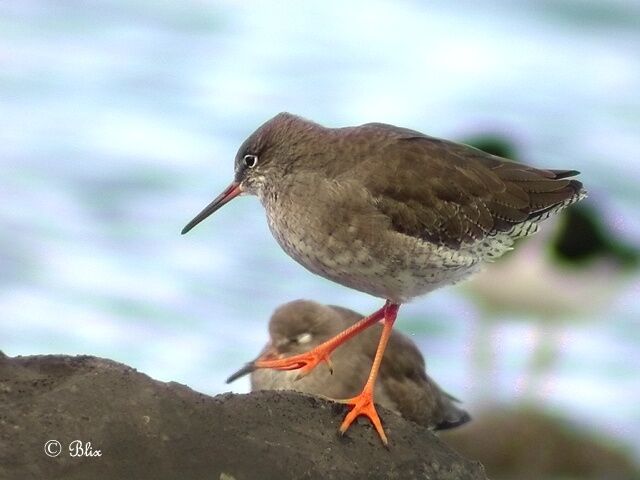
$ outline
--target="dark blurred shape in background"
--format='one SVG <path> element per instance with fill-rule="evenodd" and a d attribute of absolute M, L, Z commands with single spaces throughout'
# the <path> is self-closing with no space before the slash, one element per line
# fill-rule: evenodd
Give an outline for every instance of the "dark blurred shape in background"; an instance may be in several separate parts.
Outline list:
<path fill-rule="evenodd" d="M 448 444 L 465 456 L 479 460 L 484 465 L 488 477 L 495 480 L 631 480 L 640 478 L 640 467 L 635 461 L 630 450 L 613 439 L 540 409 L 520 406 L 494 405 L 477 412 L 475 421 L 456 430 L 440 432 L 439 436 Z"/>
<path fill-rule="evenodd" d="M 537 329 L 530 361 L 524 372 L 520 389 L 528 400 L 533 396 L 540 396 L 544 390 L 543 376 L 553 371 L 560 353 L 560 331 L 567 322 L 589 321 L 594 313 L 604 310 L 614 302 L 628 284 L 638 264 L 639 250 L 617 236 L 605 226 L 604 213 L 599 211 L 588 200 L 561 213 L 552 225 L 532 239 L 523 239 L 518 248 L 499 259 L 463 285 L 462 289 L 474 300 L 480 309 L 476 335 L 474 339 L 475 353 L 471 361 L 479 396 L 484 400 L 489 398 L 493 383 L 492 379 L 501 366 L 495 364 L 492 337 L 497 324 L 509 320 L 521 321 L 525 319 Z M 492 154 L 518 161 L 519 157 L 514 144 L 505 136 L 486 134 L 473 137 L 463 142 Z"/>
<path fill-rule="evenodd" d="M 618 267 L 621 272 L 631 273 L 637 267 L 640 256 L 638 248 L 613 235 L 607 228 L 601 218 L 602 214 L 597 211 L 595 207 L 587 203 L 567 211 L 555 236 L 550 243 L 551 252 L 562 266 L 570 267 L 574 266 L 578 267 L 604 259 L 608 259 Z"/>

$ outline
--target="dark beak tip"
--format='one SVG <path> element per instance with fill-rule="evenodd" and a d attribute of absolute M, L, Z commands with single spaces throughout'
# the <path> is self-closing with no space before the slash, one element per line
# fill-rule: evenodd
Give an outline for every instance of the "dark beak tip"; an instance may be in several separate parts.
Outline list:
<path fill-rule="evenodd" d="M 249 362 L 240 369 L 227 378 L 225 382 L 227 384 L 231 383 L 240 378 L 255 371 L 256 369 L 254 362 Z"/>
<path fill-rule="evenodd" d="M 234 182 L 228 187 L 184 227 L 181 232 L 181 236 L 187 233 L 197 225 L 241 193 L 239 183 Z"/>
<path fill-rule="evenodd" d="M 189 232 L 193 229 L 195 225 L 193 221 L 190 221 L 181 231 L 181 235 L 184 235 Z"/>

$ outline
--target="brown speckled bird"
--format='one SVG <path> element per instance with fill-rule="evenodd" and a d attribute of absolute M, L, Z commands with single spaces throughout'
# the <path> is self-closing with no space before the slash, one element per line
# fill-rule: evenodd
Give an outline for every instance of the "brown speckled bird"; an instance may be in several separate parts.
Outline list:
<path fill-rule="evenodd" d="M 246 374 L 251 373 L 251 390 L 293 390 L 333 398 L 348 398 L 357 395 L 367 379 L 369 364 L 373 361 L 382 326 L 376 325 L 337 348 L 332 355 L 332 369 L 318 368 L 298 380 L 296 372 L 256 368 L 256 361 L 283 358 L 303 353 L 325 342 L 360 320 L 362 315 L 339 306 L 329 306 L 306 300 L 298 300 L 281 305 L 273 314 L 269 323 L 269 341 L 256 360 L 249 363 L 228 378 L 229 383 Z M 456 399 L 442 390 L 426 373 L 424 358 L 411 339 L 397 331 L 392 331 L 374 390 L 377 403 L 423 426 L 436 430 L 450 429 L 468 422 L 471 418 L 466 411 L 455 405 Z"/>
<path fill-rule="evenodd" d="M 269 226 L 275 238 L 287 253 L 310 271 L 346 286 L 387 300 L 382 308 L 309 352 L 282 359 L 266 360 L 256 363 L 260 368 L 299 369 L 303 375 L 328 358 L 337 346 L 380 320 L 384 326 L 368 380 L 359 395 L 343 401 L 353 407 L 339 428 L 343 434 L 358 415 L 370 418 L 385 446 L 387 439 L 373 402 L 373 391 L 380 364 L 400 305 L 437 288 L 460 281 L 478 270 L 483 263 L 495 259 L 511 248 L 516 238 L 535 233 L 540 222 L 586 196 L 581 183 L 571 178 L 578 171 L 537 169 L 490 155 L 468 146 L 428 136 L 416 131 L 385 124 L 371 123 L 356 127 L 328 128 L 288 113 L 281 113 L 258 128 L 241 146 L 235 158 L 235 177 L 232 183 L 182 230 L 184 234 L 236 196 L 250 194 L 258 196 L 266 211 Z"/>

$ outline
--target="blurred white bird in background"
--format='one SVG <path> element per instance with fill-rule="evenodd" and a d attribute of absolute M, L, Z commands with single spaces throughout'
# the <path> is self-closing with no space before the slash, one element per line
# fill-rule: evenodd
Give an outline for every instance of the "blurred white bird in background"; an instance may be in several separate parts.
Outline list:
<path fill-rule="evenodd" d="M 638 266 L 640 258 L 638 249 L 617 236 L 608 225 L 603 213 L 588 201 L 561 213 L 549 228 L 528 239 L 522 239 L 520 247 L 502 257 L 460 287 L 464 294 L 471 298 L 479 310 L 477 333 L 474 338 L 471 378 L 476 380 L 476 396 L 481 400 L 487 400 L 494 387 L 495 357 L 501 346 L 496 344 L 496 331 L 504 321 L 527 321 L 534 327 L 529 365 L 518 388 L 524 400 L 531 399 L 544 390 L 545 376 L 551 372 L 558 359 L 563 330 L 573 322 L 605 320 L 599 316 L 619 297 Z M 489 153 L 511 159 L 517 160 L 515 148 L 503 137 L 487 135 L 464 142 Z"/>

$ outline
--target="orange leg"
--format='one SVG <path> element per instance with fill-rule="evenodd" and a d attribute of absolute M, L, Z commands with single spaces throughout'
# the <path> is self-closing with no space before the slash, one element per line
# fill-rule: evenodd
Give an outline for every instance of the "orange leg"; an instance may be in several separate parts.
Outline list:
<path fill-rule="evenodd" d="M 388 446 L 388 441 L 382 426 L 381 422 L 374 405 L 373 398 L 374 388 L 379 369 L 397 314 L 400 305 L 387 302 L 383 308 L 384 314 L 384 326 L 370 373 L 362 392 L 358 396 L 344 400 L 339 401 L 353 407 L 346 416 L 339 429 L 343 435 L 355 419 L 359 416 L 365 416 L 369 418 L 379 435 L 384 445 Z"/>
<path fill-rule="evenodd" d="M 311 372 L 320 362 L 325 361 L 331 370 L 330 354 L 339 346 L 346 341 L 385 317 L 385 312 L 388 306 L 386 305 L 368 317 L 364 318 L 342 332 L 306 353 L 292 356 L 280 359 L 260 359 L 254 362 L 255 368 L 270 368 L 280 370 L 288 370 L 301 369 L 298 378 L 300 378 Z"/>

